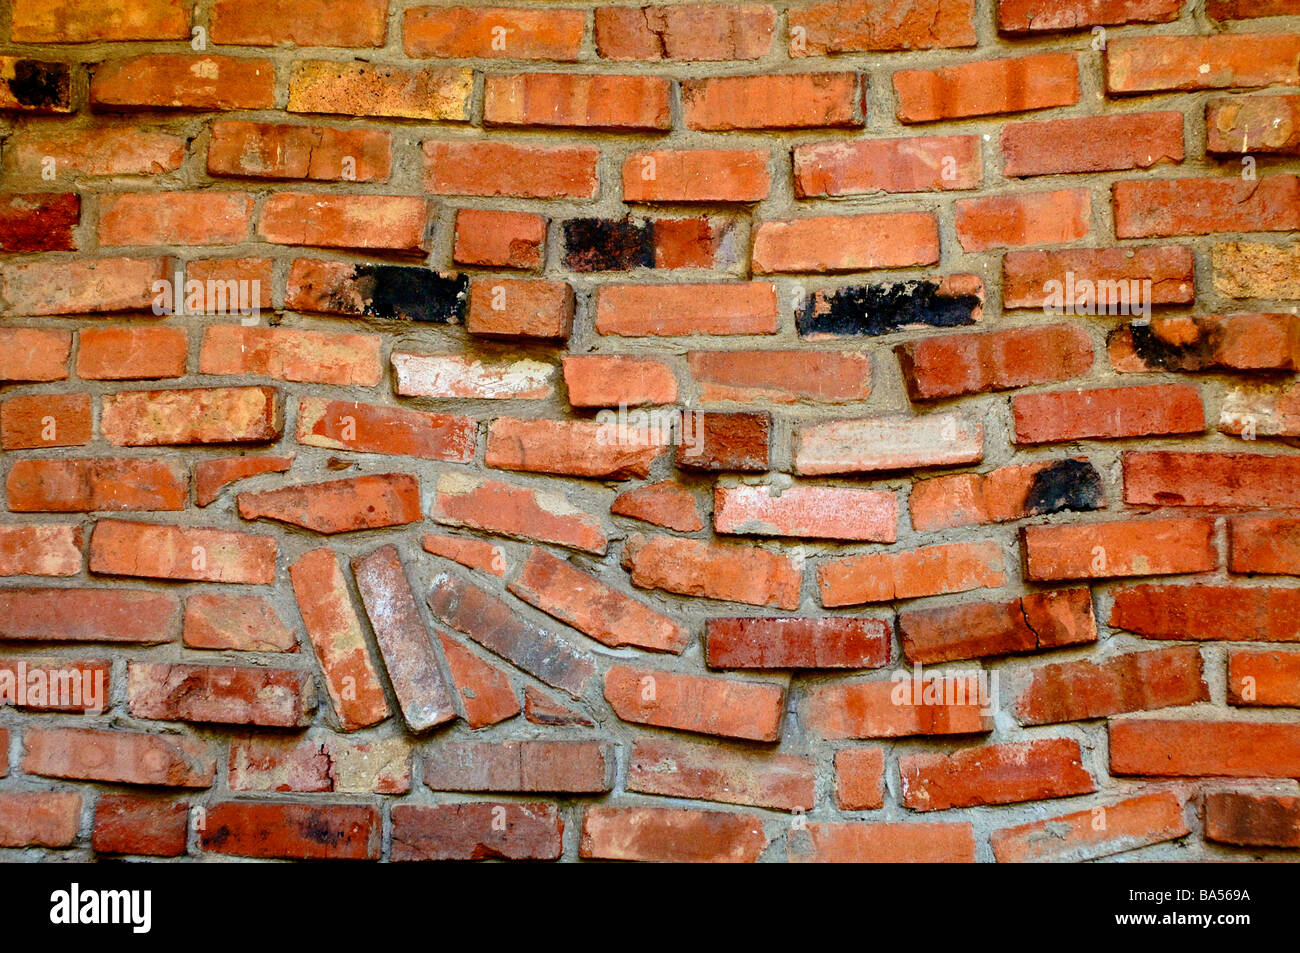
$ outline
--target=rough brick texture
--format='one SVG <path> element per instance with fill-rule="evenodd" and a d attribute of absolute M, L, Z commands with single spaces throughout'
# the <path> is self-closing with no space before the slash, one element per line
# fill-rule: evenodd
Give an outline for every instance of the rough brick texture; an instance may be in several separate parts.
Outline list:
<path fill-rule="evenodd" d="M 1155 861 L 1300 858 L 1300 7 L 1295 0 L 592 0 L 475 4 L 457 0 L 0 0 L 0 861 L 134 860 Z"/>

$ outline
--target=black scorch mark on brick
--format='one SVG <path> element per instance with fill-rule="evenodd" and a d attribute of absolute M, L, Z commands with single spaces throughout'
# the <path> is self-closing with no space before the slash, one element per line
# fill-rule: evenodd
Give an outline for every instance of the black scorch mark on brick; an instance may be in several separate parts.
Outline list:
<path fill-rule="evenodd" d="M 469 283 L 467 275 L 447 277 L 423 268 L 386 265 L 361 265 L 356 267 L 352 281 L 357 293 L 364 302 L 363 314 L 373 317 L 443 324 L 460 323 L 463 318 Z"/>
<path fill-rule="evenodd" d="M 589 272 L 632 269 L 638 267 L 653 267 L 655 262 L 653 224 L 649 222 L 635 222 L 629 219 L 580 218 L 566 221 L 563 226 L 565 250 L 564 267 L 575 272 Z"/>
<path fill-rule="evenodd" d="M 1149 368 L 1159 368 L 1174 371 L 1198 371 L 1215 366 L 1216 335 L 1213 329 L 1200 327 L 1195 339 L 1185 344 L 1174 344 L 1160 337 L 1150 324 L 1133 324 L 1116 329 L 1110 338 L 1127 334 L 1135 355 Z"/>
<path fill-rule="evenodd" d="M 1072 459 L 1063 459 L 1049 464 L 1034 475 L 1025 499 L 1025 512 L 1027 516 L 1051 514 L 1063 511 L 1087 511 L 1099 509 L 1104 501 L 1100 475 L 1093 465 L 1087 461 Z"/>
<path fill-rule="evenodd" d="M 958 327 L 975 323 L 977 310 L 983 304 L 978 294 L 940 294 L 941 282 L 928 280 L 911 280 L 900 282 L 845 287 L 831 292 L 816 292 L 797 316 L 798 331 L 803 336 L 822 335 L 883 335 L 911 325 L 927 325 L 937 327 Z"/>
<path fill-rule="evenodd" d="M 14 77 L 8 80 L 9 93 L 19 105 L 33 108 L 46 109 L 67 108 L 71 101 L 71 68 L 68 64 L 27 60 L 20 60 L 14 66 Z"/>

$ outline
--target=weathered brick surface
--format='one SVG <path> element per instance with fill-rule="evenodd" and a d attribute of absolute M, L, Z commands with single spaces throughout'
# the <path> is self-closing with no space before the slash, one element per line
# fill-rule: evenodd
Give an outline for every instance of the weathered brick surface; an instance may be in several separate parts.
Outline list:
<path fill-rule="evenodd" d="M 1294 855 L 1300 761 L 1300 176 L 1300 5 L 1290 0 L 667 0 L 545 3 L 438 0 L 2 0 L 0 21 L 0 859 L 857 861 L 1232 860 Z M 59 694 L 74 674 L 105 678 L 104 707 Z M 47 687 L 10 703 L 4 692 L 21 671 Z"/>

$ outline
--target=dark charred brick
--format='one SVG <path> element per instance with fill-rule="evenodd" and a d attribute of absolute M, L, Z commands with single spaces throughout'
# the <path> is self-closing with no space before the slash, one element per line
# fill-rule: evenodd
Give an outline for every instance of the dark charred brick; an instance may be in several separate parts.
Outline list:
<path fill-rule="evenodd" d="M 468 275 L 449 277 L 422 268 L 385 265 L 360 265 L 355 269 L 354 280 L 357 291 L 365 302 L 364 315 L 372 317 L 442 324 L 459 323 L 463 320 L 469 284 Z"/>
<path fill-rule="evenodd" d="M 80 217 L 80 197 L 73 193 L 31 193 L 0 196 L 0 252 L 25 252 L 74 250 L 76 245 L 72 230 L 78 224 Z"/>
<path fill-rule="evenodd" d="M 653 268 L 655 264 L 653 223 L 611 219 L 583 218 L 564 221 L 564 267 L 573 272 L 590 272 L 633 269 L 639 267 Z"/>
<path fill-rule="evenodd" d="M 908 280 L 899 282 L 844 287 L 833 291 L 817 291 L 797 314 L 798 331 L 802 337 L 858 335 L 876 336 L 894 332 L 909 326 L 921 325 L 946 328 L 976 324 L 982 304 L 982 294 L 973 293 L 956 293 L 948 281 Z"/>
<path fill-rule="evenodd" d="M 1159 336 L 1150 324 L 1131 324 L 1114 329 L 1108 337 L 1108 348 L 1114 352 L 1119 349 L 1129 349 L 1148 368 L 1175 371 L 1200 371 L 1214 366 L 1216 328 L 1200 327 L 1198 335 L 1193 340 L 1183 343 L 1175 343 Z"/>
<path fill-rule="evenodd" d="M 769 449 L 771 434 L 771 415 L 765 412 L 736 413 L 730 414 L 711 413 L 705 414 L 688 411 L 683 413 L 676 454 L 676 463 L 679 468 L 713 471 L 765 472 L 769 466 Z"/>
<path fill-rule="evenodd" d="M 1100 509 L 1105 499 L 1099 473 L 1090 462 L 1074 459 L 1063 459 L 1054 462 L 1035 473 L 1027 493 L 1024 508 L 1026 516 L 1050 514 L 1065 511 L 1088 511 Z"/>
<path fill-rule="evenodd" d="M 48 112 L 67 112 L 71 110 L 71 65 L 63 63 L 28 60 L 17 60 L 13 65 L 13 78 L 0 79 L 6 89 L 0 96 L 0 109 L 10 108 Z"/>

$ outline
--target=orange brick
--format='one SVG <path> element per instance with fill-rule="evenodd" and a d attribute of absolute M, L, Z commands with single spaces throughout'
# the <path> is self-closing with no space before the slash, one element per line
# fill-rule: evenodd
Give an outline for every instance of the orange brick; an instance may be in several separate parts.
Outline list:
<path fill-rule="evenodd" d="M 587 75 L 554 73 L 516 75 L 489 74 L 486 78 L 483 119 L 486 125 L 575 127 L 618 131 L 665 130 L 670 127 L 669 102 L 670 83 L 663 78 L 647 76 Z"/>
<path fill-rule="evenodd" d="M 1179 838 L 1191 832 L 1184 819 L 1183 803 L 1173 791 L 1143 795 L 1050 819 L 998 830 L 991 835 L 991 843 L 995 858 L 1000 863 L 1043 862 L 1081 862 Z"/>
<path fill-rule="evenodd" d="M 1071 53 L 1043 53 L 1021 57 L 980 61 L 931 70 L 908 69 L 893 73 L 894 90 L 897 98 L 896 117 L 903 124 L 1019 112 L 1075 104 L 1080 98 L 1077 56 Z"/>
<path fill-rule="evenodd" d="M 1035 581 L 1192 573 L 1213 570 L 1217 564 L 1213 519 L 1168 518 L 1071 525 L 1043 525 L 1022 527 L 1021 534 L 1027 577 Z"/>
<path fill-rule="evenodd" d="M 96 524 L 90 543 L 90 570 L 94 573 L 148 578 L 269 585 L 275 578 L 277 545 L 272 537 L 215 529 L 126 522 L 102 519 Z"/>
<path fill-rule="evenodd" d="M 636 668 L 616 664 L 606 672 L 604 694 L 616 714 L 625 721 L 700 733 L 760 741 L 774 741 L 778 739 L 785 692 L 779 684 Z"/>
<path fill-rule="evenodd" d="M 540 268 L 543 261 L 543 246 L 546 238 L 547 222 L 544 217 L 530 213 L 467 209 L 461 209 L 456 214 L 453 258 L 456 263 L 492 267 L 503 267 L 533 270 Z"/>
<path fill-rule="evenodd" d="M 1109 93 L 1139 93 L 1159 91 L 1211 89 L 1264 86 L 1276 83 L 1297 84 L 1300 80 L 1300 35 L 1283 33 L 1273 34 L 1235 33 L 1209 36 L 1145 36 L 1118 39 L 1108 44 L 1105 55 L 1106 87 Z"/>
<path fill-rule="evenodd" d="M 545 60 L 572 62 L 577 60 L 585 31 L 585 16 L 581 10 L 535 10 L 501 7 L 439 7 L 427 6 L 410 9 L 405 12 L 402 31 L 404 51 L 409 58 L 503 58 L 519 60 Z"/>
<path fill-rule="evenodd" d="M 999 248 L 1066 243 L 1088 236 L 1091 211 L 1090 192 L 1084 188 L 1059 191 L 962 199 L 954 203 L 955 218 L 958 241 L 966 252 L 978 252 Z"/>
<path fill-rule="evenodd" d="M 292 45 L 302 47 L 378 47 L 384 45 L 388 3 L 384 0 L 248 0 L 215 0 L 209 15 L 210 34 L 213 43 L 249 46 Z"/>
<path fill-rule="evenodd" d="M 212 55 L 196 56 L 179 53 L 151 53 L 128 59 L 111 60 L 95 68 L 90 85 L 90 100 L 93 105 L 114 110 L 167 108 L 201 110 L 270 109 L 275 107 L 274 67 L 270 60 Z"/>
<path fill-rule="evenodd" d="M 823 73 L 720 77 L 681 80 L 686 127 L 696 130 L 787 129 L 827 127 L 860 128 L 864 125 L 866 80 L 853 72 L 827 72 Z"/>
<path fill-rule="evenodd" d="M 1067 391 L 1036 394 L 1018 394 L 1011 399 L 1016 444 L 1035 444 L 1094 439 L 1113 439 L 1202 433 L 1205 429 L 1205 413 L 1199 389 L 1191 385 L 1171 384 L 1151 386 Z"/>
<path fill-rule="evenodd" d="M 1005 583 L 1003 554 L 999 546 L 993 542 L 944 544 L 920 548 L 910 552 L 872 554 L 832 559 L 817 568 L 817 581 L 823 606 L 829 607 L 893 601 L 943 593 L 961 592 L 979 588 L 998 588 Z"/>
<path fill-rule="evenodd" d="M 754 273 L 860 271 L 869 269 L 936 264 L 939 259 L 939 241 L 937 220 L 931 213 L 910 212 L 848 216 L 830 216 L 763 222 L 757 226 L 753 252 Z"/>
<path fill-rule="evenodd" d="M 926 753 L 904 755 L 899 758 L 903 804 L 911 810 L 926 811 L 985 805 L 994 805 L 1086 794 L 1096 790 L 1096 784 L 1083 764 L 1078 741 L 1064 738 L 1045 738 L 1026 742 L 999 744 L 964 749 L 950 755 Z"/>
<path fill-rule="evenodd" d="M 690 61 L 752 60 L 764 57 L 770 51 L 776 16 L 772 7 L 754 4 L 692 4 L 679 6 L 613 7 L 596 7 L 594 22 L 596 47 L 601 58 L 617 60 L 652 61 L 673 60 Z"/>

